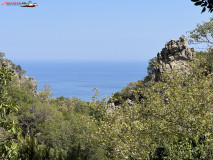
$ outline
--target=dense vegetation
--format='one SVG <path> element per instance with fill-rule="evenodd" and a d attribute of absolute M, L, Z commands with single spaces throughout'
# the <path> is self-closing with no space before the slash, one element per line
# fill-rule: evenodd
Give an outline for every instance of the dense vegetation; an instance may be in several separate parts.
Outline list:
<path fill-rule="evenodd" d="M 213 80 L 213 52 L 211 49 L 206 52 L 198 52 L 194 61 L 188 63 L 189 69 L 186 73 L 185 70 L 177 72 L 173 70 L 162 75 L 162 80 L 157 82 L 153 81 L 150 77 L 154 65 L 157 63 L 155 58 L 151 60 L 148 69 L 149 75 L 143 80 L 133 83 L 131 83 L 120 92 L 111 97 L 110 101 L 117 102 L 117 107 L 113 108 L 109 108 L 109 103 L 104 100 L 98 101 L 98 90 L 93 90 L 96 92 L 91 102 L 86 102 L 76 98 L 71 99 L 63 97 L 53 98 L 48 85 L 40 92 L 35 96 L 30 83 L 27 81 L 20 84 L 17 77 L 12 77 L 12 71 L 3 65 L 0 71 L 0 158 L 6 160 L 6 159 L 37 160 L 41 159 L 62 160 L 82 160 L 129 159 L 133 160 L 144 159 L 156 160 L 171 159 L 213 159 Z M 131 99 L 131 104 L 126 100 Z"/>

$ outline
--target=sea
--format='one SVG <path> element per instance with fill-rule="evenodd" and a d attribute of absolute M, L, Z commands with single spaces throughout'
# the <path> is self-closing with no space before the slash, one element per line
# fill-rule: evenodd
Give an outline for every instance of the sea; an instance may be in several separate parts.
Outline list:
<path fill-rule="evenodd" d="M 147 70 L 148 62 L 82 62 L 73 62 L 69 61 L 63 62 L 46 62 L 44 61 L 40 62 L 32 61 L 34 62 L 24 61 L 14 62 L 21 65 L 22 69 L 26 71 L 25 75 L 34 77 L 37 82 L 38 86 L 38 91 L 42 91 L 45 84 L 50 84 L 50 89 L 53 94 L 54 98 L 62 96 L 71 98 L 74 97 L 80 98 L 81 100 L 88 101 L 92 101 L 92 96 L 96 94 L 92 91 L 95 87 L 99 92 L 98 96 L 99 100 L 106 98 L 117 92 L 121 91 L 125 87 L 131 82 L 135 82 L 144 78 L 147 74 Z"/>

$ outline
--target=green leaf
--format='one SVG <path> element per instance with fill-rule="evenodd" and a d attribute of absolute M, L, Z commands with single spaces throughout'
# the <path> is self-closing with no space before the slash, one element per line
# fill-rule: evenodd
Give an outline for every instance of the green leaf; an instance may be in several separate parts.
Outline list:
<path fill-rule="evenodd" d="M 205 12 L 206 11 L 206 7 L 203 8 L 201 13 Z"/>
<path fill-rule="evenodd" d="M 16 130 L 14 126 L 12 129 L 13 133 L 16 133 Z"/>
<path fill-rule="evenodd" d="M 200 2 L 196 2 L 194 5 L 198 6 L 202 4 L 203 2 L 201 0 Z"/>

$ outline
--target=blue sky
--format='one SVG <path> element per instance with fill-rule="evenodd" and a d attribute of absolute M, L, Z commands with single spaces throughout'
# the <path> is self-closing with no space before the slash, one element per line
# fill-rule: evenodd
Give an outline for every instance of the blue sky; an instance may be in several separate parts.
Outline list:
<path fill-rule="evenodd" d="M 211 15 L 209 12 L 201 14 L 201 8 L 194 6 L 190 0 L 99 0 L 83 0 L 55 1 L 45 0 L 43 1 L 32 1 L 38 3 L 38 7 L 34 8 L 25 8 L 14 6 L 0 6 L 1 23 L 0 28 L 0 51 L 5 52 L 7 58 L 17 61 L 82 61 L 146 61 L 155 56 L 162 48 L 169 39 L 176 39 L 186 32 L 195 28 L 196 24 L 208 20 Z M 0 0 L 1 3 L 9 1 Z"/>

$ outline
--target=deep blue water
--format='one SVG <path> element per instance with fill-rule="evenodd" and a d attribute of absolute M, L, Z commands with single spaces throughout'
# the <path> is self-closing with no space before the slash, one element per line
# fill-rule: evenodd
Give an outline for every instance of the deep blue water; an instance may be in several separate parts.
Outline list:
<path fill-rule="evenodd" d="M 100 92 L 99 99 L 109 96 L 125 87 L 128 83 L 143 79 L 147 74 L 147 63 L 141 62 L 19 62 L 23 69 L 27 71 L 25 75 L 32 76 L 37 80 L 39 92 L 44 88 L 44 84 L 51 84 L 51 90 L 54 97 L 64 96 L 65 97 L 77 97 L 88 101 L 92 100 L 92 96 L 94 93 L 92 92 L 93 88 L 97 88 Z"/>

